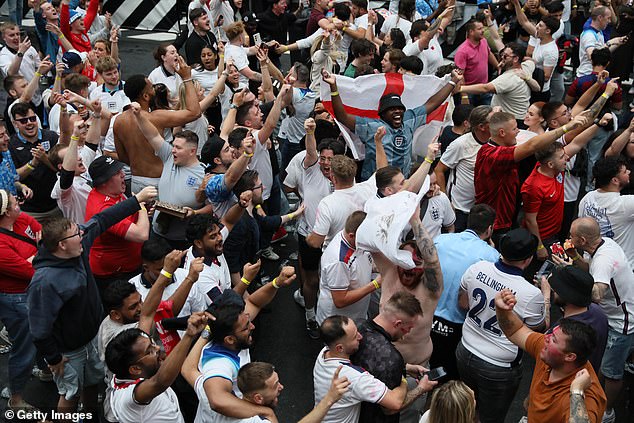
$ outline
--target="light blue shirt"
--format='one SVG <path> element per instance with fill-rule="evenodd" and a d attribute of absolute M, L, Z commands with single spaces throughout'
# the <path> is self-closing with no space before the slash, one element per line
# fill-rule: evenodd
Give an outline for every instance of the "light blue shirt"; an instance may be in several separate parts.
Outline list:
<path fill-rule="evenodd" d="M 402 173 L 407 177 L 410 173 L 413 137 L 414 131 L 425 124 L 427 115 L 425 105 L 414 108 L 406 110 L 403 115 L 401 128 L 396 129 L 381 119 L 375 119 L 363 117 L 356 117 L 355 133 L 365 145 L 365 159 L 362 170 L 361 179 L 366 181 L 376 170 L 376 153 L 374 141 L 374 136 L 378 127 L 384 126 L 386 130 L 386 134 L 383 139 L 383 143 L 388 162 L 391 165 L 400 168 Z"/>
<path fill-rule="evenodd" d="M 500 256 L 499 252 L 484 241 L 471 229 L 460 233 L 448 233 L 437 236 L 434 241 L 439 258 L 443 276 L 444 288 L 434 315 L 455 323 L 462 324 L 466 316 L 466 310 L 462 310 L 458 304 L 459 290 L 462 276 L 471 265 L 481 261 L 496 262 Z"/>

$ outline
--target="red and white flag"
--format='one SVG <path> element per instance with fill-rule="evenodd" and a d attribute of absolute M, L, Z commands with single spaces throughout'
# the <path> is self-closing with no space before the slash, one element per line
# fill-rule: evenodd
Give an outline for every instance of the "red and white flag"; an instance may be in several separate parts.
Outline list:
<path fill-rule="evenodd" d="M 379 100 L 383 95 L 395 93 L 401 96 L 401 100 L 408 110 L 422 105 L 432 96 L 447 84 L 447 80 L 429 75 L 415 76 L 396 73 L 366 75 L 356 78 L 351 78 L 340 75 L 336 75 L 338 91 L 347 113 L 351 115 L 378 119 Z M 412 156 L 424 156 L 428 144 L 439 134 L 443 127 L 451 122 L 451 114 L 453 110 L 453 103 L 450 98 L 434 110 L 428 110 L 426 124 L 415 131 L 412 146 Z M 337 122 L 355 158 L 359 160 L 365 158 L 365 147 L 362 141 L 342 124 Z M 322 82 L 320 95 L 325 108 L 334 116 L 329 85 Z"/>

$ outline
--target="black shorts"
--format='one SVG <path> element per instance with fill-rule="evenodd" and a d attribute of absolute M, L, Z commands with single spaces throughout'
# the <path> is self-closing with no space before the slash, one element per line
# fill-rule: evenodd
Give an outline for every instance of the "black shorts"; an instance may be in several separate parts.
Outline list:
<path fill-rule="evenodd" d="M 298 251 L 301 258 L 302 268 L 309 271 L 317 271 L 319 268 L 320 259 L 323 251 L 319 248 L 314 248 L 310 246 L 306 243 L 306 238 L 300 234 L 298 234 Z"/>

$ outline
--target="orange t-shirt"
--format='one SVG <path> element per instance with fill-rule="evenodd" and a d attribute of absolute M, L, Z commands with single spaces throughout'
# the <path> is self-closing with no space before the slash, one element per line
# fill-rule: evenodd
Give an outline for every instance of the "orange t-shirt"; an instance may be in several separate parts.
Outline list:
<path fill-rule="evenodd" d="M 540 353 L 544 346 L 544 334 L 534 333 L 527 338 L 525 348 L 528 353 L 535 358 L 536 362 L 529 393 L 528 422 L 545 423 L 565 423 L 569 422 L 570 404 L 570 386 L 576 375 L 576 371 L 567 377 L 555 382 L 548 382 L 551 368 L 539 358 Z M 592 384 L 585 392 L 585 402 L 590 422 L 600 423 L 606 407 L 606 396 L 589 361 L 583 367 L 591 374 Z"/>

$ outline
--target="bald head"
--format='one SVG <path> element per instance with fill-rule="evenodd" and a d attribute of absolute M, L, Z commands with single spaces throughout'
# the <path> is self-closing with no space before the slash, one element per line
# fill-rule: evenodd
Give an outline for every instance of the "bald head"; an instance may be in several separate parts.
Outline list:
<path fill-rule="evenodd" d="M 572 224 L 572 229 L 575 233 L 576 236 L 585 238 L 587 242 L 591 243 L 597 240 L 601 237 L 600 228 L 596 220 L 589 217 L 585 217 L 576 219 Z"/>

